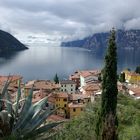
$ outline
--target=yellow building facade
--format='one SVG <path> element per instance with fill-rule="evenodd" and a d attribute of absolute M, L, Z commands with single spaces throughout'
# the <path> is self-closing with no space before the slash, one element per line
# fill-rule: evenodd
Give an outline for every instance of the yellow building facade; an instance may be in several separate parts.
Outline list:
<path fill-rule="evenodd" d="M 83 112 L 85 105 L 81 103 L 82 104 L 76 104 L 70 103 L 68 106 L 68 116 L 69 118 L 73 118 L 77 116 L 81 116 L 79 115 Z"/>
<path fill-rule="evenodd" d="M 125 78 L 126 82 L 138 84 L 136 83 L 140 83 L 140 74 L 137 74 L 137 73 L 126 70 L 122 72 L 126 73 L 125 74 Z"/>
<path fill-rule="evenodd" d="M 57 114 L 61 116 L 66 117 L 67 116 L 68 108 L 68 94 L 66 93 L 57 93 L 55 96 L 55 108 L 59 108 L 57 110 Z"/>

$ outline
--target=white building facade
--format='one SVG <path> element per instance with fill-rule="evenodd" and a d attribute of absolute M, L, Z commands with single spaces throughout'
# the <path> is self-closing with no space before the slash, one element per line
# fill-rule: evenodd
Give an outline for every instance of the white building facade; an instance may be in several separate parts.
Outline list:
<path fill-rule="evenodd" d="M 62 80 L 64 81 L 60 81 L 60 91 L 70 93 L 68 94 L 72 94 L 76 92 L 76 83 L 74 81 L 70 80 Z"/>

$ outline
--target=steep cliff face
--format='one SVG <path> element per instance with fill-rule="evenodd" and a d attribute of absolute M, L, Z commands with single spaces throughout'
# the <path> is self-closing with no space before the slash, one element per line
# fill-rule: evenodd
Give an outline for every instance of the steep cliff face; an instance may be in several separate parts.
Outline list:
<path fill-rule="evenodd" d="M 4 31 L 0 30 L 0 53 L 14 52 L 17 51 L 28 49 L 28 48 L 14 37 L 10 34 Z"/>
<path fill-rule="evenodd" d="M 109 33 L 110 32 L 105 33 L 97 33 L 89 37 L 87 37 L 81 40 L 78 40 L 66 42 L 62 42 L 61 46 L 74 47 L 81 47 L 96 51 L 97 52 L 102 53 L 100 52 L 104 52 L 105 48 L 106 49 L 108 41 Z M 116 38 L 118 50 L 127 49 L 140 49 L 140 30 L 125 30 L 127 31 L 121 30 L 117 30 L 116 34 Z"/>

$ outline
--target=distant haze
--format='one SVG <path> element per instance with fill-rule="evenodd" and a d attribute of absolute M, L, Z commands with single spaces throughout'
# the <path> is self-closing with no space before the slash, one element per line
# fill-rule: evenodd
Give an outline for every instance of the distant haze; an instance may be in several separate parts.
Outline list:
<path fill-rule="evenodd" d="M 120 29 L 140 29 L 140 0 L 114 0 L 116 1 L 110 0 L 0 0 L 0 14 L 1 12 L 0 21 L 0 29 L 10 32 L 14 35 L 20 39 L 25 41 L 26 39 L 31 40 L 35 40 L 37 39 L 42 41 L 51 42 L 57 42 L 65 40 L 69 40 L 73 39 L 82 38 L 88 35 L 99 32 L 104 32 L 109 30 L 113 27 Z"/>

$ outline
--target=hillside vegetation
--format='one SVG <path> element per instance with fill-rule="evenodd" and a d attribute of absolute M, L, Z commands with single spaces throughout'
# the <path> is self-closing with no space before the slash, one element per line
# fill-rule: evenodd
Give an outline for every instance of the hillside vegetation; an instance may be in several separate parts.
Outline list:
<path fill-rule="evenodd" d="M 98 112 L 100 104 L 100 97 L 98 100 L 93 103 L 88 105 L 85 111 L 80 117 L 76 118 L 65 124 L 63 125 L 64 129 L 57 134 L 53 139 L 55 140 L 59 139 L 60 140 L 96 140 L 95 136 L 95 132 L 96 124 L 98 117 Z M 119 93 L 118 98 L 117 112 L 118 118 L 118 124 L 119 122 L 118 129 L 118 136 L 119 140 L 140 140 L 140 100 L 135 100 L 132 98 L 123 94 Z"/>

